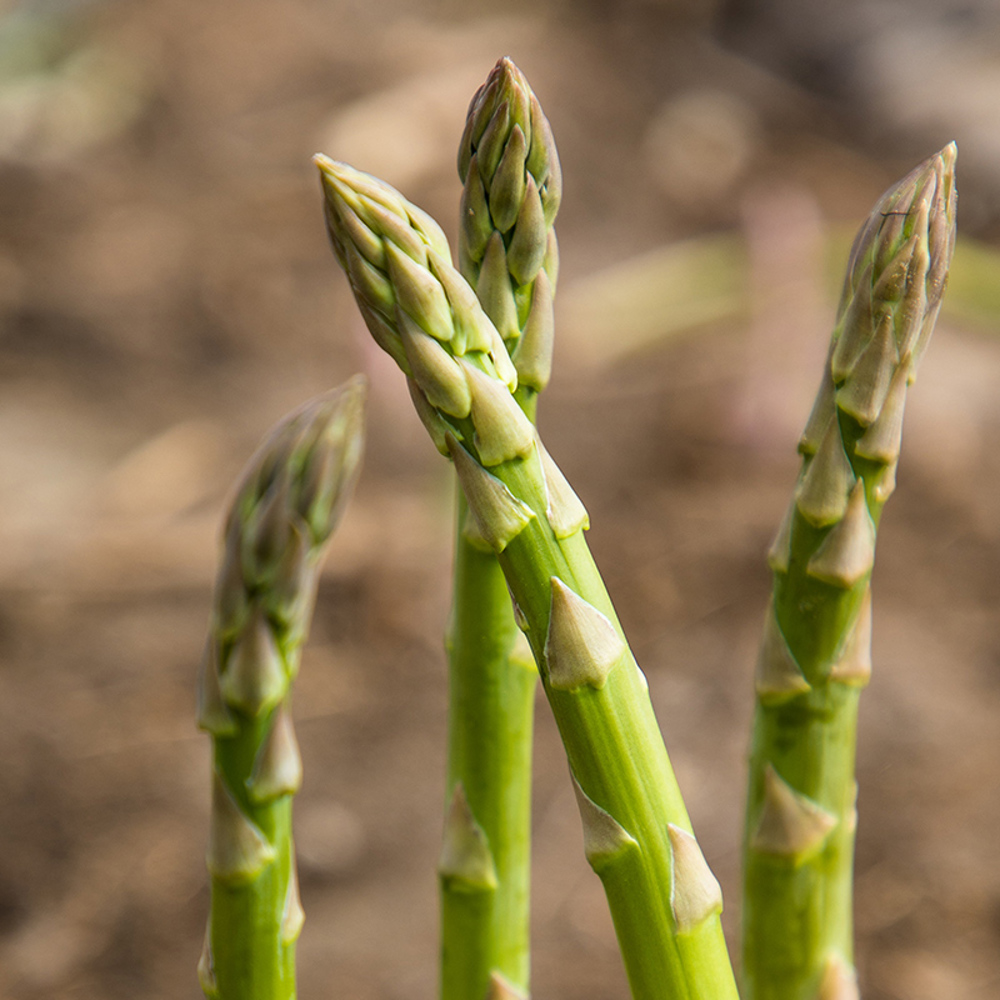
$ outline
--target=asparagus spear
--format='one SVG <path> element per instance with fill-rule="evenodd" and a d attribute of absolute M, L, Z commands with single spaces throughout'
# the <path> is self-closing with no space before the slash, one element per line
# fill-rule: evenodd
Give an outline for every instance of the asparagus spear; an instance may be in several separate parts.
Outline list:
<path fill-rule="evenodd" d="M 515 602 L 515 614 L 529 642 L 566 749 L 583 822 L 585 855 L 604 883 L 633 995 L 639 1000 L 731 1000 L 737 993 L 719 922 L 722 896 L 697 844 L 651 706 L 644 678 L 635 662 L 583 536 L 588 515 L 513 397 L 518 378 L 500 335 L 468 285 L 449 263 L 449 249 L 437 225 L 390 188 L 347 166 L 318 156 L 330 238 L 372 334 L 408 375 L 415 405 L 438 448 L 451 457 L 479 531 L 496 553 Z M 467 857 L 479 861 L 482 880 L 491 877 L 481 839 L 471 835 L 465 843 Z"/>
<path fill-rule="evenodd" d="M 481 538 L 459 488 L 452 611 L 448 640 L 450 694 L 446 822 L 441 864 L 441 995 L 444 1000 L 484 997 L 491 981 L 501 981 L 517 993 L 527 993 L 529 976 L 529 903 L 532 722 L 538 671 L 515 622 L 506 583 L 491 546 Z M 459 153 L 459 171 L 463 184 L 459 256 L 464 276 L 475 288 L 486 312 L 503 333 L 519 376 L 518 402 L 533 421 L 537 394 L 549 380 L 552 346 L 552 297 L 557 258 L 553 221 L 560 187 L 559 163 L 547 121 L 525 78 L 509 59 L 501 59 L 472 100 Z M 481 856 L 472 870 L 462 848 L 470 836 L 482 839 Z M 488 854 L 490 878 L 477 878 Z"/>
<path fill-rule="evenodd" d="M 856 238 L 820 391 L 799 445 L 804 460 L 790 507 L 768 557 L 775 581 L 758 662 L 746 829 L 743 958 L 745 1000 L 851 1000 L 858 997 L 852 954 L 852 872 L 855 817 L 855 737 L 859 694 L 870 675 L 871 600 L 869 587 L 879 515 L 894 486 L 906 392 L 931 335 L 944 290 L 955 238 L 954 143 L 926 161 L 883 195 Z"/>
<path fill-rule="evenodd" d="M 290 690 L 311 620 L 321 559 L 353 487 L 362 451 L 364 380 L 357 377 L 338 389 L 316 398 L 280 422 L 254 456 L 240 482 L 225 528 L 225 548 L 215 590 L 213 617 L 198 686 L 198 724 L 214 738 L 212 811 L 207 863 L 211 879 L 211 911 L 198 975 L 206 996 L 223 1000 L 292 1000 L 295 996 L 295 946 L 304 918 L 299 900 L 291 827 L 291 799 L 301 784 L 302 767 L 290 712 Z"/>

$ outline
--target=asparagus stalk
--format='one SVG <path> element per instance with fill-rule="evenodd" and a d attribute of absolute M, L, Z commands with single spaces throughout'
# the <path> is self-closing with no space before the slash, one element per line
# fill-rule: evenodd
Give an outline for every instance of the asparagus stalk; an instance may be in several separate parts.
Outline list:
<path fill-rule="evenodd" d="M 515 993 L 527 994 L 529 977 L 529 908 L 532 728 L 537 669 L 515 621 L 507 586 L 491 546 L 482 539 L 459 488 L 452 613 L 448 638 L 450 694 L 446 824 L 440 871 L 441 909 L 441 997 L 445 1000 L 485 997 L 491 982 L 502 982 Z M 547 121 L 525 78 L 509 59 L 501 59 L 472 100 L 459 153 L 459 172 L 463 182 L 459 253 L 462 272 L 503 337 L 519 374 L 518 403 L 533 422 L 536 396 L 548 381 L 551 365 L 553 321 L 552 298 L 558 254 L 552 222 L 558 206 L 561 170 Z M 492 878 L 478 878 L 480 861 L 470 870 L 462 847 L 470 836 L 482 839 L 482 862 L 488 854 Z"/>
<path fill-rule="evenodd" d="M 792 502 L 767 559 L 775 577 L 757 668 L 745 846 L 745 896 L 743 918 L 743 971 L 745 1000 L 854 1000 L 858 995 L 853 963 L 852 880 L 856 787 L 854 775 L 858 698 L 870 675 L 871 600 L 869 583 L 874 559 L 876 531 L 884 504 L 894 488 L 906 394 L 931 334 L 944 291 L 955 238 L 954 144 L 927 160 L 883 195 L 856 238 L 819 394 L 798 447 L 804 459 Z"/>
<path fill-rule="evenodd" d="M 198 725 L 212 736 L 214 748 L 212 807 L 207 863 L 211 884 L 211 911 L 198 975 L 206 996 L 220 1000 L 295 1000 L 295 944 L 304 920 L 298 892 L 291 826 L 291 799 L 301 784 L 302 768 L 290 711 L 290 691 L 311 619 L 322 555 L 353 487 L 362 451 L 364 380 L 357 377 L 339 389 L 316 398 L 281 422 L 260 448 L 241 479 L 225 528 L 225 548 L 214 594 L 214 610 L 198 687 Z"/>
<path fill-rule="evenodd" d="M 722 896 L 697 844 L 653 712 L 644 678 L 635 662 L 583 536 L 588 515 L 513 397 L 518 378 L 500 335 L 468 285 L 450 263 L 449 248 L 437 225 L 389 187 L 346 166 L 318 156 L 330 238 L 372 334 L 408 375 L 415 405 L 438 448 L 451 457 L 478 529 L 497 554 L 515 603 L 515 614 L 528 639 L 566 749 L 583 823 L 585 856 L 604 883 L 633 995 L 639 1000 L 734 1000 L 737 994 L 719 920 Z M 482 838 L 467 837 L 466 856 L 479 861 L 482 880 L 491 877 Z"/>

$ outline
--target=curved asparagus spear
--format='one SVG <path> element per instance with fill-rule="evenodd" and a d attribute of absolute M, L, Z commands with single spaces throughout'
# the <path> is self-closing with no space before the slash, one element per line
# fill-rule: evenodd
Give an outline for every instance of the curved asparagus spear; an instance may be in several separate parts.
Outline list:
<path fill-rule="evenodd" d="M 793 500 L 768 557 L 775 581 L 758 662 L 746 829 L 743 967 L 745 1000 L 856 1000 L 858 995 L 852 961 L 852 874 L 855 815 L 855 738 L 858 697 L 870 674 L 871 603 L 869 586 L 879 515 L 894 486 L 906 392 L 934 326 L 944 289 L 955 237 L 954 145 L 949 146 L 914 170 L 881 198 L 855 241 L 840 309 L 819 394 L 799 445 L 804 460 Z"/>
<path fill-rule="evenodd" d="M 198 975 L 207 997 L 223 1000 L 292 1000 L 295 996 L 295 944 L 304 918 L 299 901 L 291 829 L 291 799 L 301 783 L 301 763 L 290 711 L 290 691 L 311 619 L 321 559 L 353 486 L 362 450 L 364 380 L 357 377 L 341 388 L 314 399 L 277 426 L 251 461 L 241 481 L 225 527 L 225 549 L 215 591 L 213 617 L 198 687 L 198 724 L 214 738 L 212 813 L 207 863 L 211 879 L 211 913 Z"/>
<path fill-rule="evenodd" d="M 537 670 L 516 624 L 506 583 L 493 551 L 478 532 L 459 489 L 452 612 L 448 638 L 450 694 L 446 826 L 441 868 L 441 997 L 446 1000 L 486 997 L 490 981 L 498 978 L 518 993 L 527 994 L 529 982 L 529 906 L 532 730 Z M 463 184 L 459 254 L 463 271 L 495 325 L 502 326 L 519 377 L 518 402 L 533 421 L 536 396 L 548 381 L 551 364 L 553 321 L 552 303 L 558 254 L 553 227 L 560 182 L 558 158 L 546 119 L 525 78 L 509 59 L 501 59 L 472 100 L 459 153 L 459 169 Z M 483 837 L 483 854 L 488 853 L 494 878 L 479 880 L 459 862 L 461 846 L 471 834 Z"/>
<path fill-rule="evenodd" d="M 587 513 L 513 398 L 517 376 L 500 336 L 469 287 L 449 262 L 448 249 L 437 226 L 390 188 L 346 166 L 318 156 L 331 239 L 371 331 L 409 377 L 415 405 L 437 446 L 452 458 L 479 531 L 497 553 L 564 742 L 583 820 L 585 855 L 604 883 L 633 994 L 639 1000 L 731 1000 L 737 995 L 719 920 L 721 893 L 696 843 L 655 719 L 643 675 L 635 663 L 584 538 Z M 479 837 L 467 838 L 466 855 L 483 860 L 481 878 L 491 877 Z"/>

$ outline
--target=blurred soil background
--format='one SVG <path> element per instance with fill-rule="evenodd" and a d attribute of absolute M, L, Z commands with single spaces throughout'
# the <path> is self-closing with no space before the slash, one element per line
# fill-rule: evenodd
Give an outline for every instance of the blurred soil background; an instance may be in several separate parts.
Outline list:
<path fill-rule="evenodd" d="M 453 161 L 469 98 L 500 55 L 510 55 L 528 75 L 552 122 L 565 172 L 556 378 L 540 404 L 544 436 L 592 512 L 591 541 L 644 669 L 705 853 L 724 885 L 731 943 L 739 914 L 739 846 L 753 663 L 770 581 L 763 558 L 797 473 L 796 442 L 817 384 L 849 238 L 883 188 L 951 139 L 959 140 L 962 239 L 944 315 L 911 397 L 899 488 L 883 521 L 875 579 L 875 677 L 862 702 L 857 899 L 860 967 L 866 1000 L 984 1000 L 1000 995 L 1000 460 L 1000 15 L 991 0 L 635 0 L 490 4 L 452 0 L 104 0 L 7 0 L 0 4 L 0 989 L 3 1000 L 193 1000 L 207 903 L 208 740 L 193 728 L 193 693 L 227 488 L 260 437 L 290 407 L 362 369 L 372 380 L 365 474 L 331 553 L 295 701 L 307 779 L 295 809 L 306 924 L 299 950 L 302 998 L 425 999 L 436 994 L 436 863 L 441 826 L 451 488 L 448 469 L 424 437 L 395 368 L 369 343 L 325 240 L 312 153 L 320 150 L 387 178 L 454 232 L 459 186 Z M 587 867 L 561 745 L 541 703 L 537 739 L 534 995 L 551 1000 L 628 996 L 599 882 Z"/>

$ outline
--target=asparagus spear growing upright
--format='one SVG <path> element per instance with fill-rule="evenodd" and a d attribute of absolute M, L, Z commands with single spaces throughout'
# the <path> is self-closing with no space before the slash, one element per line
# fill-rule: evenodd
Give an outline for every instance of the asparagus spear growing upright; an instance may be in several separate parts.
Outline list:
<path fill-rule="evenodd" d="M 292 1000 L 295 996 L 295 946 L 304 918 L 299 900 L 291 828 L 291 799 L 300 786 L 302 769 L 290 711 L 290 690 L 311 620 L 321 559 L 353 487 L 362 451 L 364 380 L 357 377 L 339 389 L 316 398 L 278 424 L 252 460 L 241 481 L 225 526 L 225 548 L 215 590 L 212 624 L 199 680 L 198 724 L 214 738 L 212 814 L 207 863 L 211 879 L 211 910 L 199 975 L 206 996 L 220 1000 Z"/>
<path fill-rule="evenodd" d="M 698 847 L 660 735 L 643 677 L 629 649 L 583 535 L 587 514 L 515 400 L 516 374 L 501 338 L 469 286 L 452 267 L 439 228 L 390 188 L 348 167 L 318 156 L 330 237 L 372 333 L 408 376 L 415 405 L 437 446 L 451 457 L 480 532 L 497 553 L 565 745 L 583 822 L 585 855 L 604 883 L 633 994 L 639 1000 L 735 1000 L 737 993 L 720 926 L 721 893 Z M 492 877 L 481 837 L 468 836 L 464 854 L 478 861 L 481 880 Z"/>
<path fill-rule="evenodd" d="M 758 662 L 746 829 L 743 958 L 745 1000 L 856 1000 L 858 994 L 853 966 L 852 877 L 855 812 L 855 737 L 859 694 L 870 675 L 871 598 L 869 585 L 880 513 L 894 487 L 906 393 L 931 334 L 944 291 L 955 238 L 955 148 L 953 143 L 918 167 L 883 196 L 855 240 L 835 330 L 819 393 L 799 445 L 804 460 L 792 502 L 768 557 L 775 581 Z"/>
<path fill-rule="evenodd" d="M 516 624 L 506 583 L 491 546 L 484 541 L 459 489 L 452 614 L 448 638 L 450 695 L 446 824 L 441 866 L 441 995 L 444 1000 L 484 997 L 492 980 L 523 994 L 528 992 L 531 769 L 533 713 L 538 671 Z M 536 394 L 547 383 L 551 366 L 553 322 L 552 302 L 558 253 L 552 224 L 558 203 L 561 170 L 545 116 L 522 74 L 508 59 L 502 59 L 472 100 L 459 153 L 459 169 L 463 184 L 459 255 L 463 271 L 495 325 L 504 330 L 507 350 L 512 353 L 519 384 L 517 399 L 528 417 L 534 421 Z M 481 839 L 481 857 L 471 869 L 462 847 L 470 836 Z M 488 855 L 491 878 L 478 877 Z"/>

